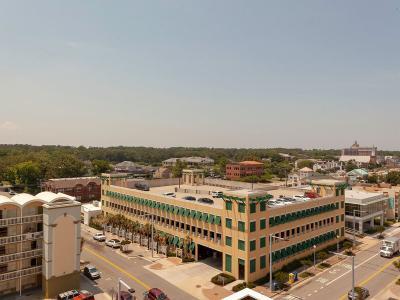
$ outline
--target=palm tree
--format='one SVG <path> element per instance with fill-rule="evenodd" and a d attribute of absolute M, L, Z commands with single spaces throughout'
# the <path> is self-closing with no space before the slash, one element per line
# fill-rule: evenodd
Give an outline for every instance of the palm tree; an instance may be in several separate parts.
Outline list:
<path fill-rule="evenodd" d="M 186 235 L 186 236 L 183 241 L 183 258 L 191 258 L 192 254 L 190 250 L 189 252 L 189 246 L 191 245 L 192 241 L 192 240 L 189 235 Z"/>
<path fill-rule="evenodd" d="M 149 238 L 151 235 L 152 225 L 151 225 L 148 223 L 146 223 L 143 228 L 144 228 L 144 233 L 147 237 L 147 245 L 149 251 Z"/>

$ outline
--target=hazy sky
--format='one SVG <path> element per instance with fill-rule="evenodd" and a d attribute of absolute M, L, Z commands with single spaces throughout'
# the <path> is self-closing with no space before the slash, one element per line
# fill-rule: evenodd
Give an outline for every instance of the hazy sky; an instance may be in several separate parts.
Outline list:
<path fill-rule="evenodd" d="M 400 1 L 204 1 L 23 1 L 0 1 L 0 143 L 87 145 L 257 147 L 275 147 L 336 148 L 351 145 L 356 138 L 362 145 L 376 145 L 381 149 L 400 149 Z"/>

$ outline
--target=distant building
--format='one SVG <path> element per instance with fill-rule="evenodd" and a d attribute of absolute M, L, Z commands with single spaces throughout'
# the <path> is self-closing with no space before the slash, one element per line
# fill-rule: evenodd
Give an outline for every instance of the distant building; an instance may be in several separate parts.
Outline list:
<path fill-rule="evenodd" d="M 341 156 L 340 158 L 340 162 L 346 163 L 352 161 L 354 161 L 357 166 L 362 167 L 360 166 L 365 166 L 369 164 L 374 164 L 379 162 L 380 160 L 377 156 L 377 147 L 361 147 L 355 140 L 355 142 L 350 148 L 346 148 L 342 150 Z"/>
<path fill-rule="evenodd" d="M 42 189 L 45 191 L 49 191 L 55 193 L 63 193 L 75 197 L 77 201 L 83 202 L 87 202 L 95 200 L 99 200 L 101 197 L 101 179 L 98 177 L 79 177 L 75 178 L 64 178 L 50 179 L 42 184 Z"/>
<path fill-rule="evenodd" d="M 385 215 L 385 206 L 388 201 L 388 197 L 381 193 L 374 193 L 356 190 L 345 190 L 345 224 L 346 228 L 353 229 L 353 223 L 355 220 L 355 226 L 354 230 L 363 233 L 370 228 L 374 227 L 374 220 L 378 218 L 381 226 L 384 222 L 386 220 Z"/>
<path fill-rule="evenodd" d="M 295 172 L 293 172 L 288 175 L 287 185 L 290 187 L 297 187 L 308 184 L 308 182 L 311 178 L 313 176 L 314 172 L 313 170 L 307 167 L 305 167 Z"/>
<path fill-rule="evenodd" d="M 260 176 L 264 174 L 264 164 L 256 161 L 241 161 L 243 162 L 235 163 L 230 163 L 226 165 L 226 178 L 232 180 L 238 179 L 244 177 L 254 175 L 256 176 Z"/>
<path fill-rule="evenodd" d="M 159 167 L 155 172 L 153 176 L 153 178 L 158 178 L 162 179 L 166 178 L 170 178 L 172 177 L 172 173 L 170 168 L 163 167 Z"/>
<path fill-rule="evenodd" d="M 114 165 L 114 171 L 116 172 L 132 174 L 133 173 L 143 173 L 143 168 L 140 166 L 131 161 L 124 161 Z"/>
<path fill-rule="evenodd" d="M 349 183 L 351 183 L 363 181 L 367 179 L 368 177 L 368 171 L 365 169 L 354 169 L 346 174 L 349 181 Z"/>
<path fill-rule="evenodd" d="M 210 158 L 206 157 L 182 157 L 180 158 L 170 158 L 166 160 L 162 161 L 162 166 L 165 167 L 174 167 L 176 164 L 178 160 L 184 163 L 189 167 L 199 167 L 210 166 L 214 165 L 214 160 Z"/>
<path fill-rule="evenodd" d="M 329 171 L 339 169 L 343 168 L 342 167 L 342 163 L 332 160 L 330 161 L 318 160 L 314 162 L 313 169 L 314 172 L 321 171 Z"/>
<path fill-rule="evenodd" d="M 295 158 L 296 157 L 289 154 L 283 153 L 279 153 L 279 157 L 280 155 L 284 160 L 289 161 Z"/>
<path fill-rule="evenodd" d="M 84 204 L 81 205 L 81 219 L 85 225 L 90 225 L 90 222 L 92 218 L 97 216 L 98 215 L 102 213 L 100 201 L 93 201 L 92 203 L 88 203 Z"/>

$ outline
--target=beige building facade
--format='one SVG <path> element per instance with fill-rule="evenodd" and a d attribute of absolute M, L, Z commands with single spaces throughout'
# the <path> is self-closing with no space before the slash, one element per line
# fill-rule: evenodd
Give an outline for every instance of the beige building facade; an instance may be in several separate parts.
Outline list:
<path fill-rule="evenodd" d="M 250 282 L 266 276 L 269 272 L 269 239 L 271 235 L 287 239 L 288 241 L 275 240 L 272 245 L 273 269 L 277 270 L 292 260 L 312 254 L 314 244 L 318 250 L 335 243 L 344 236 L 344 188 L 337 191 L 335 186 L 331 187 L 333 191 L 330 195 L 302 202 L 295 201 L 287 205 L 273 207 L 268 203 L 272 196 L 266 192 L 242 189 L 232 190 L 232 189 L 202 185 L 194 186 L 185 181 L 179 186 L 168 186 L 153 188 L 146 192 L 124 187 L 127 185 L 123 178 L 103 173 L 102 198 L 102 209 L 105 214 L 123 214 L 128 218 L 144 224 L 150 219 L 143 216 L 153 216 L 155 228 L 172 236 L 177 247 L 181 246 L 184 238 L 191 237 L 190 249 L 197 260 L 211 255 L 220 260 L 221 271 L 229 273 L 237 278 Z M 183 198 L 189 195 L 198 199 L 206 197 L 212 199 L 213 203 L 202 203 L 198 201 L 188 201 Z M 222 198 L 212 198 L 211 193 L 217 190 L 223 193 Z M 164 196 L 165 192 L 175 192 L 175 197 Z M 285 191 L 275 190 L 274 195 Z M 326 187 L 322 190 L 327 193 Z"/>
<path fill-rule="evenodd" d="M 21 194 L 10 197 L 0 196 L 0 295 L 12 293 L 21 293 L 28 288 L 43 286 L 44 297 L 55 297 L 58 293 L 63 292 L 63 285 L 69 286 L 72 282 L 71 288 L 79 288 L 79 264 L 80 248 L 76 247 L 80 242 L 80 203 L 75 201 L 73 197 L 59 193 L 55 194 L 51 192 L 43 192 L 34 196 L 27 194 Z M 53 283 L 54 278 L 68 276 L 74 273 L 75 280 L 62 285 Z M 65 243 L 73 241 L 74 249 L 69 249 Z M 73 227 L 70 222 L 64 221 L 71 218 Z M 71 256 L 74 262 L 70 261 Z"/>

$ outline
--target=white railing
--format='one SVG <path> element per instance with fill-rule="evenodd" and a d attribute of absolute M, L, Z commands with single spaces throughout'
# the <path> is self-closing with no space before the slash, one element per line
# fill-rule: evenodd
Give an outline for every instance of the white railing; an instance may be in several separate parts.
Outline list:
<path fill-rule="evenodd" d="M 39 215 L 35 215 L 20 217 L 8 218 L 4 219 L 0 219 L 0 226 L 16 225 L 21 224 L 29 223 L 42 222 L 43 220 L 43 215 L 41 214 Z"/>
<path fill-rule="evenodd" d="M 6 273 L 0 274 L 0 282 L 3 281 L 15 279 L 20 277 L 25 276 L 37 274 L 40 274 L 42 271 L 42 266 L 37 266 L 35 267 L 29 268 Z"/>
<path fill-rule="evenodd" d="M 11 236 L 5 237 L 1 237 L 0 240 L 0 245 L 2 245 L 10 243 L 14 243 L 24 241 L 33 240 L 43 238 L 43 231 L 39 231 L 41 232 L 28 233 L 20 235 Z"/>
<path fill-rule="evenodd" d="M 42 255 L 42 249 L 37 249 L 33 250 L 22 252 L 5 255 L 0 256 L 0 263 L 4 263 L 21 259 L 30 258 L 40 256 Z"/>

